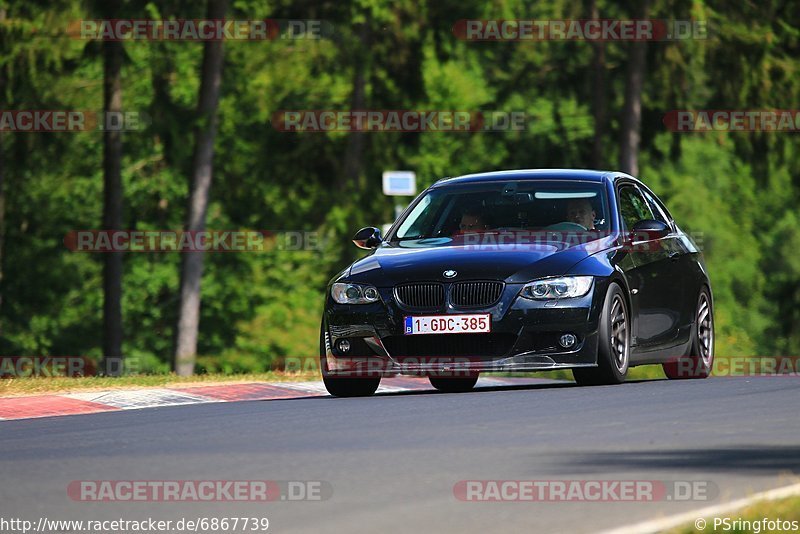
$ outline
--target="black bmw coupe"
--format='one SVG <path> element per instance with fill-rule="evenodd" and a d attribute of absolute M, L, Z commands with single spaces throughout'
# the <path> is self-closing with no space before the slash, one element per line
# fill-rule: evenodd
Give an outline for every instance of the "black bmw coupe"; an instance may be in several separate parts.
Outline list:
<path fill-rule="evenodd" d="M 713 365 L 714 343 L 713 303 L 710 282 L 700 251 L 691 237 L 682 231 L 658 197 L 642 181 L 621 172 L 577 170 L 520 170 L 483 173 L 440 180 L 417 197 L 383 237 L 378 228 L 363 228 L 354 237 L 355 246 L 372 251 L 333 278 L 328 287 L 320 338 L 320 364 L 327 391 L 336 396 L 372 395 L 383 377 L 400 374 L 424 375 L 439 391 L 466 391 L 474 387 L 480 373 L 570 369 L 579 385 L 621 384 L 632 365 L 661 364 L 669 378 L 706 378 Z"/>

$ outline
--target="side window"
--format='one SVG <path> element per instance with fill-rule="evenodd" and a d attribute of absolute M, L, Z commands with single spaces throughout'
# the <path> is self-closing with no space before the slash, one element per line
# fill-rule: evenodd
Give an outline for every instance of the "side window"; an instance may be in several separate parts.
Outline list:
<path fill-rule="evenodd" d="M 638 188 L 626 184 L 619 189 L 619 208 L 625 230 L 631 230 L 635 224 L 641 220 L 648 219 L 653 219 L 653 213 Z"/>
<path fill-rule="evenodd" d="M 653 214 L 653 218 L 664 223 L 669 226 L 671 226 L 670 223 L 669 218 L 660 204 L 648 191 L 642 191 Z"/>

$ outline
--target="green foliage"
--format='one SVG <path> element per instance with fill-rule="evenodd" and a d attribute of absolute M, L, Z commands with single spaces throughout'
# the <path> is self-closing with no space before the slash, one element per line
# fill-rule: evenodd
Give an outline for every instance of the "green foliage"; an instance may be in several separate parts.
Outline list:
<path fill-rule="evenodd" d="M 202 286 L 199 371 L 232 373 L 277 368 L 287 358 L 315 355 L 326 280 L 361 253 L 348 243 L 356 228 L 390 222 L 394 201 L 380 194 L 380 173 L 387 169 L 414 169 L 423 187 L 444 176 L 502 168 L 589 167 L 595 126 L 591 110 L 593 46 L 580 42 L 467 43 L 453 37 L 452 24 L 460 18 L 588 18 L 588 2 L 466 1 L 320 1 L 301 13 L 291 1 L 235 0 L 230 18 L 321 18 L 334 26 L 334 37 L 317 41 L 227 42 L 214 175 L 208 218 L 209 229 L 315 232 L 323 239 L 318 249 L 208 254 Z M 654 1 L 652 18 L 709 20 L 709 40 L 650 43 L 643 101 L 641 174 L 704 248 L 716 303 L 719 355 L 800 354 L 800 222 L 796 210 L 800 197 L 798 137 L 784 134 L 670 134 L 661 121 L 666 110 L 690 108 L 793 108 L 800 99 L 797 13 L 773 3 L 716 6 L 702 2 Z M 0 354 L 101 355 L 102 257 L 66 251 L 62 240 L 69 230 L 100 228 L 102 208 L 102 133 L 3 134 L 6 204 L 0 316 Z M 185 218 L 202 45 L 194 42 L 136 42 L 124 44 L 123 108 L 149 114 L 145 130 L 124 134 L 124 222 L 129 229 L 179 230 Z M 102 109 L 102 69 L 98 45 L 65 36 L 67 21 L 96 17 L 82 1 L 5 3 L 7 20 L 0 25 L 0 62 L 2 109 Z M 357 179 L 347 180 L 343 161 L 353 136 L 346 133 L 283 133 L 270 124 L 280 110 L 349 109 L 358 72 L 364 76 L 364 108 L 525 112 L 525 130 L 500 133 L 365 133 Z M 144 372 L 167 372 L 177 316 L 180 256 L 168 253 L 131 253 L 124 258 L 124 348 Z M 627 44 L 605 44 L 608 120 L 603 136 L 607 162 L 615 162 Z M 147 2 L 122 2 L 131 17 L 202 18 L 204 4 L 182 0 Z M 630 18 L 634 6 L 598 1 L 601 18 Z"/>
<path fill-rule="evenodd" d="M 762 333 L 768 324 L 763 313 L 766 307 L 765 290 L 768 286 L 761 265 L 767 252 L 763 247 L 765 229 L 758 223 L 762 218 L 763 203 L 759 201 L 765 192 L 758 191 L 750 176 L 750 169 L 735 157 L 731 143 L 709 137 L 694 137 L 683 143 L 683 158 L 677 163 L 663 162 L 657 166 L 643 165 L 642 176 L 664 200 L 686 231 L 691 233 L 703 251 L 711 279 L 716 309 L 717 354 L 728 356 L 755 355 L 764 342 Z M 658 141 L 669 142 L 663 135 Z"/>

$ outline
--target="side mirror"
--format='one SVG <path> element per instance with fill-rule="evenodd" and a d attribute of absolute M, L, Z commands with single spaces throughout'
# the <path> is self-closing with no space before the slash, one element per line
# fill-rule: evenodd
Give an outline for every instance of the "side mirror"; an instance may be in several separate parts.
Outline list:
<path fill-rule="evenodd" d="M 356 232 L 352 240 L 355 245 L 359 248 L 369 250 L 377 248 L 377 247 L 381 241 L 381 233 L 380 229 L 373 227 L 365 227 Z"/>
<path fill-rule="evenodd" d="M 668 225 L 661 221 L 650 219 L 638 221 L 633 227 L 630 234 L 630 239 L 633 241 L 647 241 L 660 239 L 668 235 L 671 230 Z"/>

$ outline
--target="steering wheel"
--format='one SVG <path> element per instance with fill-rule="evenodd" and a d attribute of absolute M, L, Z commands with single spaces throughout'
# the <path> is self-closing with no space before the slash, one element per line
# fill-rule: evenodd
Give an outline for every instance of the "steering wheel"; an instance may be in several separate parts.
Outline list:
<path fill-rule="evenodd" d="M 562 222 L 550 225 L 544 228 L 544 230 L 562 231 L 573 230 L 584 231 L 588 231 L 587 228 L 580 224 L 568 221 Z"/>

